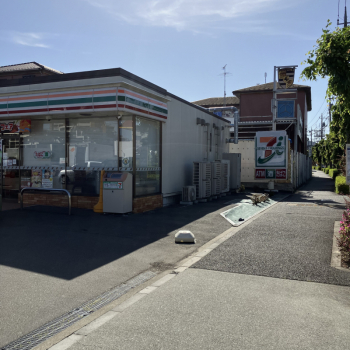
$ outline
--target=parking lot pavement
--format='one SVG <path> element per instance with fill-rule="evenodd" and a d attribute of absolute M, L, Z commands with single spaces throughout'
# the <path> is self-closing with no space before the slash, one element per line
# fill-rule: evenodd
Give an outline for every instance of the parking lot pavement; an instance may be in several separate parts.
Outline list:
<path fill-rule="evenodd" d="M 147 270 L 158 272 L 171 268 L 177 262 L 195 251 L 202 245 L 232 226 L 218 214 L 231 206 L 224 203 L 243 196 L 235 195 L 192 206 L 175 206 L 135 215 L 103 215 L 87 210 L 72 208 L 72 216 L 67 216 L 67 208 L 41 207 L 24 208 L 25 210 L 8 210 L 0 213 L 0 278 L 1 282 L 0 347 L 9 343 L 110 289 Z M 188 229 L 194 233 L 198 242 L 194 245 L 174 245 L 174 234 L 181 229 Z"/>

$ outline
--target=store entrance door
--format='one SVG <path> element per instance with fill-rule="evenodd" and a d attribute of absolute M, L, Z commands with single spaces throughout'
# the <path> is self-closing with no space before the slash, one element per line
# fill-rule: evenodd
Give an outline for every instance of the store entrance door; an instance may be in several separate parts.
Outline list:
<path fill-rule="evenodd" d="M 12 134 L 4 134 L 0 135 L 2 142 L 3 155 L 2 160 L 2 179 L 0 179 L 1 183 L 2 193 L 2 198 L 17 198 L 20 190 L 20 171 L 21 151 L 20 149 L 21 139 L 19 134 L 14 133 Z"/>

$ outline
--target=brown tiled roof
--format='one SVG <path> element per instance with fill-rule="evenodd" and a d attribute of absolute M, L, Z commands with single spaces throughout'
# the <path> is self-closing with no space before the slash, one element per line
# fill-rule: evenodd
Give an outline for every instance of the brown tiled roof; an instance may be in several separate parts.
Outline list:
<path fill-rule="evenodd" d="M 240 98 L 240 94 L 242 93 L 257 92 L 272 91 L 273 89 L 273 82 L 269 82 L 271 83 L 262 84 L 249 87 L 232 91 L 233 94 Z M 308 111 L 311 111 L 312 108 L 311 103 L 311 87 L 306 85 L 292 84 L 291 89 L 305 90 L 306 94 Z"/>
<path fill-rule="evenodd" d="M 254 86 L 236 90 L 232 92 L 234 94 L 240 92 L 262 91 L 272 91 L 273 89 L 273 82 L 271 82 L 269 83 L 256 85 Z M 298 88 L 310 88 L 309 86 L 303 85 L 294 84 L 290 87 L 295 89 Z"/>
<path fill-rule="evenodd" d="M 46 70 L 56 74 L 63 74 L 63 72 L 62 72 L 40 64 L 36 62 L 29 62 L 27 63 L 16 64 L 14 65 L 0 66 L 0 73 L 7 73 L 23 71 L 40 70 Z"/>
<path fill-rule="evenodd" d="M 200 100 L 191 103 L 201 106 L 223 106 L 224 104 L 224 98 L 222 97 L 215 97 L 211 98 L 208 98 Z M 226 97 L 226 105 L 239 105 L 240 101 L 239 98 L 238 98 L 234 96 L 230 96 Z"/>

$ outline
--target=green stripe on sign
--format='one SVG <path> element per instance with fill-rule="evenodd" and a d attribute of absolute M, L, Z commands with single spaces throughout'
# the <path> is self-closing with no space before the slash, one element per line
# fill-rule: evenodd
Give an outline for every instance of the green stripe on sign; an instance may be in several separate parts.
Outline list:
<path fill-rule="evenodd" d="M 114 101 L 115 103 L 116 99 L 116 96 L 103 96 L 101 97 L 95 97 L 93 98 L 93 102 L 103 102 Z"/>
<path fill-rule="evenodd" d="M 30 102 L 14 103 L 10 103 L 8 104 L 8 108 L 15 108 L 32 107 L 47 106 L 47 101 L 33 101 L 35 102 Z"/>
<path fill-rule="evenodd" d="M 152 110 L 166 114 L 169 112 L 165 109 L 152 105 L 150 107 L 151 111 Z"/>
<path fill-rule="evenodd" d="M 132 98 L 126 97 L 126 102 L 128 102 L 142 107 L 146 109 L 150 108 L 149 107 L 149 104 Z"/>
<path fill-rule="evenodd" d="M 7 108 L 7 104 L 1 104 L 0 107 L 0 109 L 6 109 Z"/>
<path fill-rule="evenodd" d="M 118 101 L 125 101 L 125 96 L 118 96 Z"/>
<path fill-rule="evenodd" d="M 85 103 L 92 103 L 92 97 L 88 97 L 90 98 L 82 98 L 68 99 L 56 100 L 52 100 L 48 102 L 49 106 L 58 105 L 78 104 Z"/>

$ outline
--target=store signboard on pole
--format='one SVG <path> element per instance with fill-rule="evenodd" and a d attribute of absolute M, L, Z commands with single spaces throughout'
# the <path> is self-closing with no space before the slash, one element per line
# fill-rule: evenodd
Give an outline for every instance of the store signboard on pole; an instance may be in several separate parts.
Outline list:
<path fill-rule="evenodd" d="M 287 155 L 288 151 L 287 144 L 287 136 L 286 131 L 276 131 L 256 132 L 255 143 L 255 179 L 287 179 Z"/>
<path fill-rule="evenodd" d="M 291 68 L 279 68 L 278 71 L 278 83 L 281 89 L 286 89 L 291 88 L 294 82 L 295 68 L 293 67 L 289 67 Z"/>

